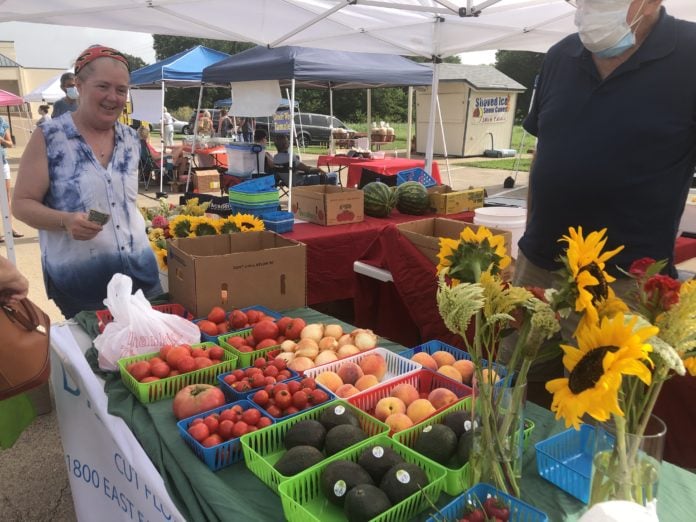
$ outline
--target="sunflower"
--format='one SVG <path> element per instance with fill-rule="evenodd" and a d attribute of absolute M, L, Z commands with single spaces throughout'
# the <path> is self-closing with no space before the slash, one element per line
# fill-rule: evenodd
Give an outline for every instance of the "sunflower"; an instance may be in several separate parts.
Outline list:
<path fill-rule="evenodd" d="M 151 242 L 155 242 L 161 239 L 165 239 L 164 229 L 160 228 L 153 228 L 148 234 L 148 238 Z"/>
<path fill-rule="evenodd" d="M 167 268 L 167 250 L 165 249 L 158 249 L 154 251 L 160 270 L 166 270 Z"/>
<path fill-rule="evenodd" d="M 234 216 L 231 215 L 226 218 L 218 220 L 216 223 L 219 234 L 226 234 L 235 233 L 240 231 L 238 227 Z"/>
<path fill-rule="evenodd" d="M 696 357 L 690 357 L 683 360 L 686 369 L 691 376 L 696 376 Z"/>
<path fill-rule="evenodd" d="M 653 326 L 648 326 L 635 328 L 638 318 L 630 315 L 626 321 L 623 313 L 619 313 L 612 318 L 604 317 L 599 325 L 586 324 L 577 331 L 578 348 L 566 345 L 561 345 L 564 352 L 563 363 L 569 374 L 568 378 L 554 379 L 546 384 L 546 389 L 553 394 L 552 411 L 556 412 L 556 418 L 565 418 L 566 427 L 572 425 L 578 430 L 582 415 L 587 414 L 599 421 L 607 421 L 612 413 L 623 416 L 618 397 L 623 375 L 634 375 L 648 385 L 651 381 L 651 373 L 648 365 L 652 364 L 648 355 L 653 348 L 644 342 L 660 330 Z"/>
<path fill-rule="evenodd" d="M 584 239 L 581 226 L 576 230 L 570 226 L 568 235 L 562 237 L 559 241 L 568 243 L 564 260 L 576 294 L 575 303 L 575 310 L 580 313 L 589 314 L 588 321 L 596 323 L 599 319 L 597 308 L 601 301 L 612 297 L 608 284 L 616 280 L 605 271 L 605 262 L 623 249 L 623 245 L 613 250 L 601 253 L 607 241 L 605 237 L 606 229 L 592 232 Z"/>
<path fill-rule="evenodd" d="M 218 230 L 214 224 L 213 224 L 212 220 L 206 217 L 195 217 L 191 218 L 192 224 L 192 233 L 197 237 L 201 236 L 216 235 L 218 234 Z"/>
<path fill-rule="evenodd" d="M 481 272 L 487 272 L 496 275 L 510 264 L 511 260 L 504 246 L 504 237 L 500 235 L 493 235 L 490 230 L 483 226 L 479 226 L 475 232 L 470 227 L 466 227 L 461 233 L 458 239 L 440 238 L 440 243 L 438 271 L 446 271 L 447 275 L 453 279 L 453 283 L 457 284 L 461 281 L 472 283 L 479 282 Z"/>
<path fill-rule="evenodd" d="M 234 219 L 235 223 L 240 231 L 243 232 L 261 231 L 265 230 L 264 222 L 256 216 L 249 214 L 235 214 Z"/>
<path fill-rule="evenodd" d="M 186 215 L 177 215 L 170 220 L 169 225 L 169 230 L 172 236 L 179 238 L 193 237 L 192 226 L 193 228 L 193 217 Z"/>

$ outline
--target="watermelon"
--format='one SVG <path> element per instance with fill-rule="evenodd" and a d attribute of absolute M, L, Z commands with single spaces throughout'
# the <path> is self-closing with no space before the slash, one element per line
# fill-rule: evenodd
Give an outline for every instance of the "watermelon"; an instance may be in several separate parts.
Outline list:
<path fill-rule="evenodd" d="M 370 182 L 363 187 L 364 197 L 364 213 L 373 217 L 388 217 L 396 204 L 395 192 L 388 186 L 381 182 Z"/>
<path fill-rule="evenodd" d="M 400 213 L 415 215 L 421 215 L 427 213 L 430 208 L 429 196 L 426 187 L 419 182 L 413 181 L 408 181 L 398 186 L 396 193 L 396 206 Z"/>

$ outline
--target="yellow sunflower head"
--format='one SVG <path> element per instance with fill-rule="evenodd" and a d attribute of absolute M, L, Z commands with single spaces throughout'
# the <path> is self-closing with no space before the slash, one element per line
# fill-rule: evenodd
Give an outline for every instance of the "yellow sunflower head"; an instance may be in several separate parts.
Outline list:
<path fill-rule="evenodd" d="M 564 417 L 566 426 L 572 425 L 578 430 L 582 415 L 588 414 L 599 421 L 607 421 L 611 414 L 624 415 L 619 403 L 619 393 L 623 375 L 634 375 L 649 386 L 651 381 L 650 362 L 648 354 L 652 351 L 652 347 L 644 341 L 657 334 L 658 328 L 651 326 L 637 326 L 638 318 L 634 316 L 625 317 L 621 312 L 611 318 L 605 316 L 598 325 L 589 324 L 578 330 L 577 334 L 578 348 L 566 345 L 561 345 L 564 352 L 563 363 L 569 374 L 568 378 L 555 379 L 547 383 L 546 389 L 553 394 L 552 409 L 556 414 L 556 418 Z"/>
<path fill-rule="evenodd" d="M 192 226 L 191 228 L 193 235 L 198 236 L 218 235 L 218 230 L 212 220 L 203 216 L 199 217 L 191 217 Z"/>
<path fill-rule="evenodd" d="M 170 234 L 174 237 L 180 238 L 193 237 L 193 233 L 192 229 L 193 225 L 193 217 L 186 215 L 178 215 L 169 220 L 169 226 Z"/>
<path fill-rule="evenodd" d="M 167 250 L 165 249 L 158 249 L 154 251 L 154 252 L 160 269 L 163 270 L 167 269 Z"/>
<path fill-rule="evenodd" d="M 683 362 L 686 369 L 691 376 L 696 376 L 696 357 L 690 357 L 685 359 L 684 360 Z"/>
<path fill-rule="evenodd" d="M 257 217 L 253 215 L 249 214 L 237 214 L 233 216 L 236 225 L 238 229 L 242 232 L 246 232 L 261 231 L 265 230 L 265 226 L 263 221 Z"/>

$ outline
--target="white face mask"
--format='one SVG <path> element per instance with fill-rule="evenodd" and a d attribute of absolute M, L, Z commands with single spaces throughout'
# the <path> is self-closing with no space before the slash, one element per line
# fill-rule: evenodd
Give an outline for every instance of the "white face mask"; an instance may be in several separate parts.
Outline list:
<path fill-rule="evenodd" d="M 78 91 L 76 87 L 72 86 L 73 87 L 68 87 L 66 90 L 66 94 L 70 99 L 77 100 L 79 96 L 79 95 Z"/>
<path fill-rule="evenodd" d="M 581 41 L 587 49 L 601 58 L 607 58 L 620 55 L 635 44 L 635 37 L 632 28 L 642 20 L 642 15 L 637 16 L 629 25 L 626 20 L 628 9 L 633 0 L 578 0 L 575 22 Z M 645 0 L 640 7 L 642 9 Z"/>

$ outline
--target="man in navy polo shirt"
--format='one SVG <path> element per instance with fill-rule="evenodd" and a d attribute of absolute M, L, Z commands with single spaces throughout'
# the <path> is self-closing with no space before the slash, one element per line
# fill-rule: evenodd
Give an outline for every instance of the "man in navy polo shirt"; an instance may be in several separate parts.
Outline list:
<path fill-rule="evenodd" d="M 515 283 L 551 287 L 563 245 L 557 241 L 571 227 L 582 226 L 584 234 L 607 227 L 607 251 L 624 244 L 624 249 L 608 263 L 626 268 L 635 260 L 644 257 L 672 260 L 677 230 L 696 162 L 696 25 L 674 18 L 666 13 L 661 0 L 577 0 L 576 24 L 578 33 L 565 38 L 549 50 L 540 73 L 538 91 L 531 111 L 524 123 L 525 130 L 538 137 L 537 153 L 530 176 L 527 228 L 519 243 L 520 254 L 515 267 Z M 541 385 L 550 377 L 563 376 L 560 357 L 550 363 L 536 366 L 529 379 Z M 631 285 L 626 278 L 611 286 L 624 298 Z M 575 326 L 569 324 L 562 334 L 568 339 Z"/>

